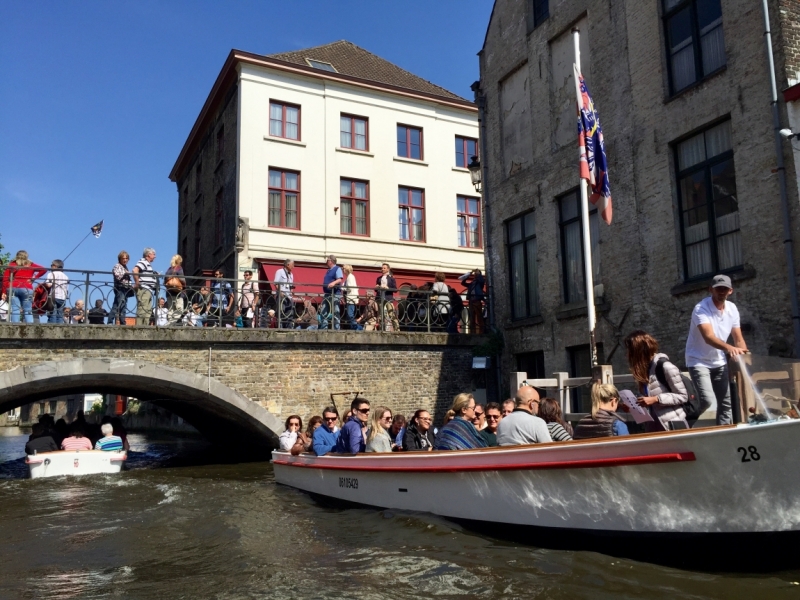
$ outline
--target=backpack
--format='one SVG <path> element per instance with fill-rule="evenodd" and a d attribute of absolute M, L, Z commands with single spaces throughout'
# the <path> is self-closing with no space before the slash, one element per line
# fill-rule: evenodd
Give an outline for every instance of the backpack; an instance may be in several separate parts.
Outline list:
<path fill-rule="evenodd" d="M 688 395 L 688 401 L 683 405 L 686 415 L 687 420 L 691 423 L 696 422 L 703 412 L 699 396 L 691 378 L 681 373 L 681 378 Z M 670 361 L 666 358 L 662 357 L 657 361 L 655 369 L 655 375 L 660 384 L 670 391 L 670 388 L 664 370 L 664 363 Z"/>

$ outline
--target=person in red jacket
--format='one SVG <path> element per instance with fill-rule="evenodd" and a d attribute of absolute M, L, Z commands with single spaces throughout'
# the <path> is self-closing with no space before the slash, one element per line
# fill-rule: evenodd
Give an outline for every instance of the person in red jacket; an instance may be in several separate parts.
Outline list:
<path fill-rule="evenodd" d="M 9 295 L 11 307 L 10 322 L 20 323 L 20 311 L 22 311 L 26 323 L 33 323 L 32 303 L 33 295 L 33 281 L 46 273 L 47 269 L 30 261 L 26 251 L 21 250 L 16 253 L 15 260 L 10 262 L 3 275 L 3 282 L 2 291 Z"/>

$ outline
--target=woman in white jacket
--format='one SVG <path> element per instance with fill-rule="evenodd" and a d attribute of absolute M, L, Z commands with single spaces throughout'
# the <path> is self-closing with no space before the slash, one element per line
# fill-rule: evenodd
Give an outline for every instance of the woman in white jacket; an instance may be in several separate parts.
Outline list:
<path fill-rule="evenodd" d="M 648 431 L 672 430 L 671 422 L 680 423 L 679 427 L 688 428 L 684 406 L 689 401 L 687 389 L 684 385 L 679 368 L 673 364 L 665 354 L 659 352 L 658 342 L 645 331 L 637 330 L 630 333 L 624 340 L 630 371 L 638 383 L 642 395 L 638 400 L 639 404 L 649 409 L 654 421 L 647 424 Z M 663 368 L 663 383 L 655 373 L 660 361 Z"/>
<path fill-rule="evenodd" d="M 292 415 L 287 418 L 285 425 L 286 429 L 279 437 L 279 445 L 280 451 L 289 452 L 294 445 L 302 428 L 302 420 L 300 416 L 296 415 Z"/>

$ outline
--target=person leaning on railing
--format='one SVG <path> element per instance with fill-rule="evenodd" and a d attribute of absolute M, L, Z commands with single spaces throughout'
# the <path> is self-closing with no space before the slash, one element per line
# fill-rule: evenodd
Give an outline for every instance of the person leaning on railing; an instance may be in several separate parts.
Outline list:
<path fill-rule="evenodd" d="M 473 333 L 479 334 L 483 333 L 484 327 L 483 308 L 485 280 L 480 269 L 473 269 L 458 278 L 467 288 L 467 300 L 469 305 L 470 321 L 470 327 Z"/>
<path fill-rule="evenodd" d="M 123 325 L 126 323 L 127 301 L 134 293 L 132 282 L 132 277 L 127 267 L 130 257 L 128 253 L 123 250 L 118 255 L 118 263 L 112 268 L 114 298 L 110 315 L 107 323 Z"/>
<path fill-rule="evenodd" d="M 133 270 L 133 275 L 136 289 L 137 309 L 136 326 L 148 326 L 153 315 L 153 301 L 155 296 L 156 276 L 152 266 L 152 262 L 156 257 L 156 253 L 155 249 L 149 247 L 144 249 L 142 258 L 138 261 Z"/>
<path fill-rule="evenodd" d="M 182 267 L 182 257 L 177 254 L 172 257 L 170 262 L 170 266 L 164 274 L 164 284 L 166 291 L 167 325 L 174 325 L 178 323 L 185 313 L 186 307 L 186 299 L 184 291 L 186 287 L 186 281 Z"/>
<path fill-rule="evenodd" d="M 47 310 L 47 323 L 64 323 L 63 310 L 68 294 L 69 278 L 63 271 L 63 261 L 59 259 L 54 259 L 51 264 L 51 269 L 46 276 L 44 284 L 48 292 L 48 299 L 46 304 Z"/>
<path fill-rule="evenodd" d="M 13 324 L 20 322 L 20 314 L 21 312 L 26 323 L 33 323 L 33 282 L 47 272 L 45 268 L 29 260 L 27 251 L 21 250 L 16 253 L 15 259 L 8 264 L 3 274 L 3 283 L 2 288 L 10 297 L 11 311 L 10 320 Z"/>

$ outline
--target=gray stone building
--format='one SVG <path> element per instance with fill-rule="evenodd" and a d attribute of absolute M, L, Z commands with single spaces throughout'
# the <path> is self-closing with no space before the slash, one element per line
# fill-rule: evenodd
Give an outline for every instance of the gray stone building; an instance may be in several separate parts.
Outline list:
<path fill-rule="evenodd" d="M 492 276 L 497 326 L 504 332 L 503 376 L 516 369 L 541 378 L 559 370 L 585 376 L 590 368 L 580 226 L 572 28 L 580 28 L 582 70 L 600 116 L 606 142 L 614 213 L 611 226 L 590 215 L 600 359 L 627 373 L 622 337 L 637 327 L 650 331 L 677 364 L 682 364 L 692 307 L 704 296 L 711 276 L 722 271 L 732 276 L 745 339 L 753 353 L 790 355 L 794 345 L 787 271 L 761 2 L 736 0 L 496 0 L 480 54 L 481 91 L 485 99 L 484 136 L 485 190 L 490 211 L 488 262 Z M 798 83 L 797 0 L 769 0 L 778 91 Z M 790 142 L 784 142 L 792 236 L 798 242 L 798 188 Z M 779 105 L 782 128 L 790 124 L 783 96 Z"/>

